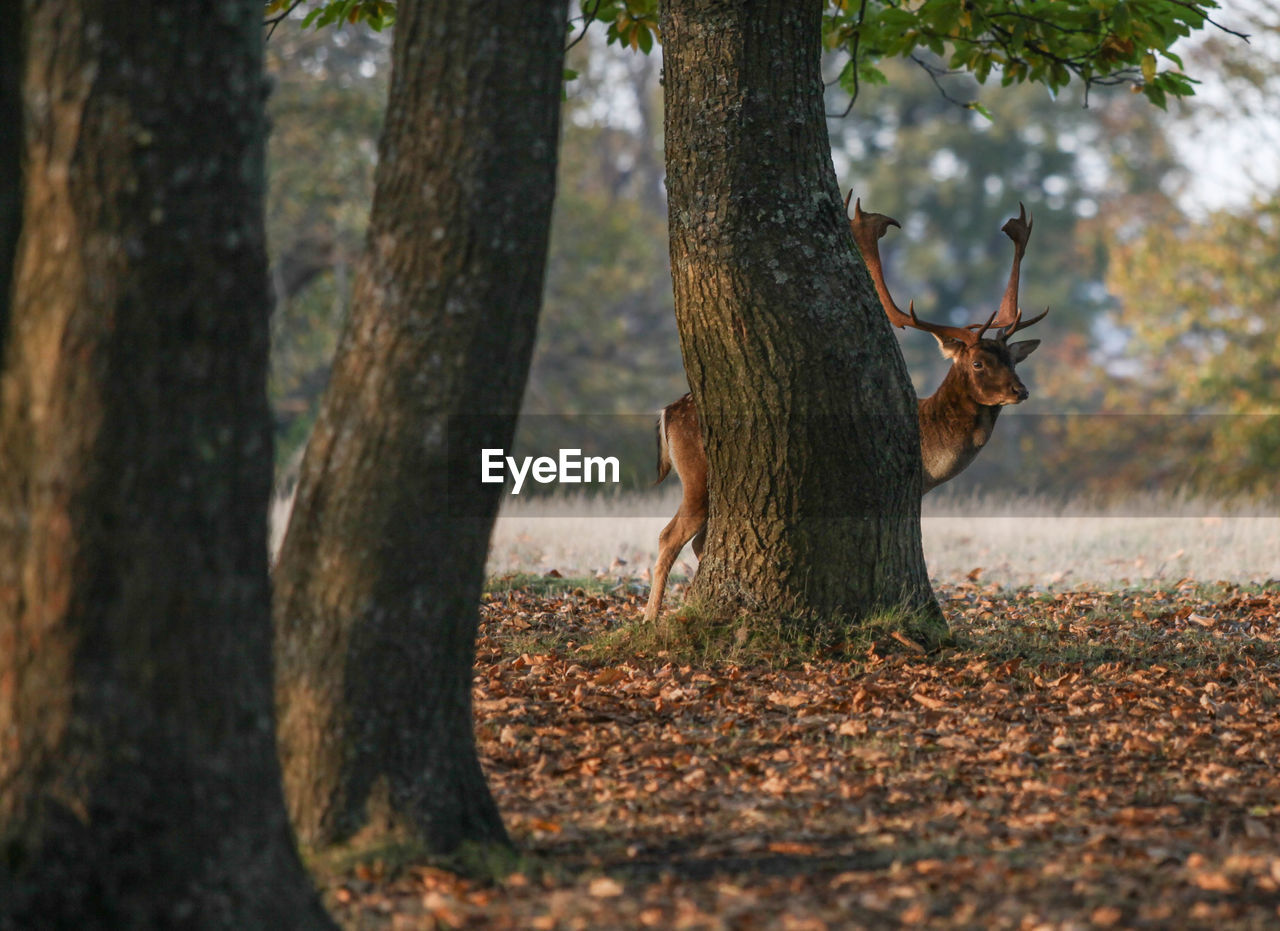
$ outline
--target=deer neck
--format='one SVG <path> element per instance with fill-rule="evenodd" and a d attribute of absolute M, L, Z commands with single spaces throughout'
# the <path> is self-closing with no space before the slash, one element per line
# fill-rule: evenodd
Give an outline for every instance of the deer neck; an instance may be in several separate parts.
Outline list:
<path fill-rule="evenodd" d="M 982 404 L 973 398 L 953 366 L 933 395 L 919 402 L 919 420 L 924 471 L 924 492 L 956 476 L 970 464 L 989 440 L 1000 411 L 1000 406 Z"/>

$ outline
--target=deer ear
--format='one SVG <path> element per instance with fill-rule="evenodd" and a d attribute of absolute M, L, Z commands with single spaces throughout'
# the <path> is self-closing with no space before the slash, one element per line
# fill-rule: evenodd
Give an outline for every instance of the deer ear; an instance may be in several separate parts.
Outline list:
<path fill-rule="evenodd" d="M 935 339 L 937 340 L 941 354 L 946 358 L 953 360 L 966 348 L 966 344 L 956 339 L 934 333 Z"/>
<path fill-rule="evenodd" d="M 1022 361 L 1034 351 L 1040 344 L 1041 340 L 1036 339 L 1032 340 L 1025 340 L 1012 343 L 1007 346 L 1014 363 L 1016 364 Z"/>

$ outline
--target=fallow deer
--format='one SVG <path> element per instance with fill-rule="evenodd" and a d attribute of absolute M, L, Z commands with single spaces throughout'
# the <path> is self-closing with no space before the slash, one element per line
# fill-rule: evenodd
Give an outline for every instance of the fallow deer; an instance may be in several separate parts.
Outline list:
<path fill-rule="evenodd" d="M 898 308 L 887 288 L 877 242 L 897 221 L 880 214 L 862 212 L 858 200 L 850 226 L 890 324 L 900 328 L 909 327 L 931 333 L 952 365 L 934 395 L 920 400 L 918 413 L 925 493 L 959 474 L 973 461 L 990 436 L 1002 406 L 1025 401 L 1029 394 L 1014 368 L 1039 345 L 1039 340 L 1008 341 L 1011 335 L 1043 319 L 1048 310 L 1026 321 L 1022 317 L 1018 302 L 1020 266 L 1033 223 L 1020 203 L 1020 215 L 1007 221 L 1002 230 L 1014 243 L 1014 257 L 1008 282 L 999 308 L 984 323 L 958 327 L 931 323 L 917 318 L 912 301 L 905 314 Z M 688 393 L 662 411 L 658 423 L 658 483 L 674 468 L 681 477 L 684 492 L 678 512 L 662 531 L 645 618 L 656 622 L 670 569 L 683 546 L 691 540 L 695 556 L 701 557 L 708 515 L 707 464 L 696 406 Z M 999 331 L 992 339 L 985 336 L 994 325 Z"/>

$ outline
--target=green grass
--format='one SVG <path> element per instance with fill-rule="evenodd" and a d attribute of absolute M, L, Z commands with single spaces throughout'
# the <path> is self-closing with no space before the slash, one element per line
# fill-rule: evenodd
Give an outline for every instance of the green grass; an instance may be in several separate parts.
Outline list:
<path fill-rule="evenodd" d="M 552 577 L 528 574 L 514 574 L 488 579 L 481 599 L 487 604 L 497 606 L 502 612 L 524 620 L 524 625 L 505 623 L 501 634 L 505 649 L 517 654 L 525 653 L 536 654 L 560 652 L 576 648 L 587 634 L 583 628 L 596 628 L 596 624 L 585 625 L 578 621 L 578 615 L 590 615 L 599 611 L 600 599 L 625 593 L 626 588 L 635 588 L 635 584 L 590 577 Z M 549 603 L 540 606 L 529 601 L 544 599 Z"/>
<path fill-rule="evenodd" d="M 707 667 L 723 665 L 758 666 L 776 669 L 818 659 L 856 660 L 874 646 L 911 650 L 916 643 L 924 653 L 934 650 L 950 639 L 946 626 L 904 609 L 892 609 L 858 620 L 845 616 L 804 619 L 725 613 L 688 601 L 679 610 L 661 616 L 655 625 L 638 619 L 593 637 L 584 651 L 589 658 L 603 662 L 617 662 L 638 657 L 659 658 Z"/>
<path fill-rule="evenodd" d="M 1164 665 L 1173 668 L 1206 668 L 1239 661 L 1242 656 L 1256 655 L 1261 661 L 1276 659 L 1275 645 L 1246 638 L 1224 636 L 1214 631 L 1185 626 L 1178 628 L 1159 625 L 1150 619 L 1134 619 L 1130 606 L 1123 606 L 1118 595 L 1064 627 L 1064 619 L 1051 613 L 1049 604 L 1044 615 L 1011 621 L 1002 617 L 987 625 L 957 624 L 956 645 L 965 652 L 971 652 L 999 662 L 1019 658 L 1030 667 L 1093 669 L 1108 663 L 1142 666 Z"/>
<path fill-rule="evenodd" d="M 570 577 L 560 577 L 526 573 L 510 573 L 487 578 L 483 591 L 484 595 L 497 596 L 516 591 L 543 597 L 568 594 L 587 595 L 600 595 L 612 592 L 619 586 L 617 580 L 608 578 L 603 579 L 582 576 Z"/>
<path fill-rule="evenodd" d="M 532 630 L 503 636 L 504 649 L 512 655 L 521 655 L 526 654 L 535 655 L 564 653 L 580 645 L 580 638 L 576 633 L 553 630 Z"/>
<path fill-rule="evenodd" d="M 1207 668 L 1251 656 L 1262 662 L 1275 662 L 1277 650 L 1273 644 L 1160 620 L 1161 613 L 1201 601 L 1208 604 L 1263 591 L 1263 586 L 1204 583 L 1193 586 L 1129 588 L 1095 594 L 1092 606 L 1058 606 L 1063 594 L 1025 592 L 994 596 L 1022 609 L 983 620 L 962 617 L 957 601 L 945 605 L 955 631 L 905 610 L 890 610 L 857 620 L 842 616 L 806 620 L 726 612 L 691 600 L 650 624 L 622 609 L 603 624 L 594 616 L 600 596 L 620 593 L 614 580 L 513 575 L 491 580 L 487 588 L 489 600 L 513 599 L 512 611 L 520 612 L 522 597 L 560 599 L 560 614 L 530 615 L 530 628 L 503 630 L 504 648 L 515 654 L 572 652 L 586 662 L 613 664 L 638 660 L 674 662 L 711 668 L 726 665 L 778 669 L 818 660 L 859 661 L 871 653 L 917 653 L 916 644 L 927 654 L 962 652 L 1000 662 L 1019 659 L 1030 668 L 1092 670 L 1109 663 L 1177 668 Z M 1151 617 L 1135 617 L 1139 608 Z"/>
<path fill-rule="evenodd" d="M 309 871 L 326 883 L 353 875 L 380 882 L 389 881 L 411 868 L 436 867 L 484 884 L 499 882 L 514 872 L 536 877 L 554 866 L 515 848 L 500 844 L 465 843 L 449 855 L 434 853 L 422 842 L 405 838 L 380 836 L 372 839 L 357 840 L 322 850 L 303 850 L 303 857 Z"/>

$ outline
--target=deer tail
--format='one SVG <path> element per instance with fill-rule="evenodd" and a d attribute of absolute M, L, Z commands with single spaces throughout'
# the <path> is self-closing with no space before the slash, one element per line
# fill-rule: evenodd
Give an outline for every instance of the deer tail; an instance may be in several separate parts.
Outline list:
<path fill-rule="evenodd" d="M 657 464 L 657 478 L 653 485 L 660 484 L 670 472 L 672 465 L 667 435 L 667 411 L 665 408 L 660 414 L 657 423 L 657 445 L 658 449 Z"/>

